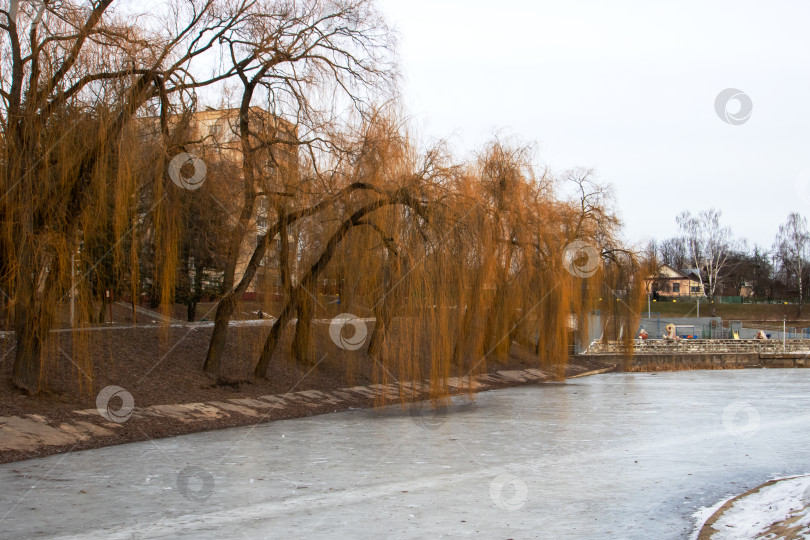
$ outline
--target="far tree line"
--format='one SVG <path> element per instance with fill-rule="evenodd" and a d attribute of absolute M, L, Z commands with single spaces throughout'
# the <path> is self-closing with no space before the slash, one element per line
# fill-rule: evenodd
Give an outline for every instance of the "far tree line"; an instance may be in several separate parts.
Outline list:
<path fill-rule="evenodd" d="M 734 238 L 731 228 L 722 224 L 720 210 L 710 209 L 695 214 L 685 211 L 676 217 L 680 234 L 660 241 L 652 240 L 647 247 L 648 256 L 659 266 L 667 265 L 678 270 L 690 270 L 698 277 L 705 296 L 712 300 L 719 296 L 742 296 L 754 301 L 774 302 L 789 301 L 798 303 L 800 313 L 810 276 L 808 265 L 810 258 L 810 236 L 806 218 L 797 213 L 790 213 L 784 222 L 777 227 L 772 246 L 749 245 L 745 239 Z"/>

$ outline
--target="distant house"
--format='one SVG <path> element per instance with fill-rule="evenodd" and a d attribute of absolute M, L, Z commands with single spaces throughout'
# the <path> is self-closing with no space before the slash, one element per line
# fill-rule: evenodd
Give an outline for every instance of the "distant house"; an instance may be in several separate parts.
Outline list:
<path fill-rule="evenodd" d="M 679 270 L 667 265 L 662 265 L 659 269 L 656 275 L 648 277 L 647 281 L 647 292 L 653 296 L 657 293 L 664 296 L 706 296 L 701 288 L 700 281 L 697 274 L 698 269 L 689 269 Z"/>

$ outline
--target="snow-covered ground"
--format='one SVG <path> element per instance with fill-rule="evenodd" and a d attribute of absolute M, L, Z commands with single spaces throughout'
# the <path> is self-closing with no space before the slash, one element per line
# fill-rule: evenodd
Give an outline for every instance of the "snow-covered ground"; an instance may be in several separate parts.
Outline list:
<path fill-rule="evenodd" d="M 713 532 L 710 540 L 743 540 L 763 538 L 784 538 L 789 532 L 795 535 L 790 537 L 810 538 L 810 476 L 800 476 L 780 480 L 735 500 L 719 517 L 712 525 Z M 705 511 L 697 514 L 701 517 L 708 518 Z M 712 509 L 717 510 L 724 504 L 721 503 Z"/>

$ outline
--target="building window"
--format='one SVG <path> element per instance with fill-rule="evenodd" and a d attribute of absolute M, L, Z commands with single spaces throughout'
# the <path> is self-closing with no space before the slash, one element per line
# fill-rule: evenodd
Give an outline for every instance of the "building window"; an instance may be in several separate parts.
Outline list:
<path fill-rule="evenodd" d="M 209 135 L 214 135 L 218 134 L 220 130 L 220 126 L 217 124 L 213 124 L 208 126 L 208 131 Z"/>
<path fill-rule="evenodd" d="M 673 286 L 673 293 L 680 293 L 680 283 L 674 283 Z"/>

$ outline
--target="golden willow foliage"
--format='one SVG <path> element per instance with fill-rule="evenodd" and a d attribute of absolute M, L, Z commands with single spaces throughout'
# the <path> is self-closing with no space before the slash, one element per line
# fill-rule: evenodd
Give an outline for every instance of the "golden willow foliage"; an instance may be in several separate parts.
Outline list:
<path fill-rule="evenodd" d="M 267 254 L 277 251 L 284 295 L 280 312 L 267 337 L 257 344 L 254 375 L 263 378 L 288 326 L 297 317 L 290 356 L 302 364 L 315 365 L 313 330 L 319 279 L 336 278 L 341 282 L 342 310 L 377 319 L 366 347 L 380 381 L 430 379 L 434 398 L 443 396 L 449 376 L 470 376 L 484 370 L 487 362 L 506 360 L 516 342 L 533 351 L 538 363 L 561 376 L 575 324 L 584 337 L 592 309 L 611 314 L 606 333 L 630 341 L 642 287 L 635 255 L 621 249 L 606 192 L 584 175 L 572 179 L 579 192 L 571 199 L 559 195 L 560 182 L 533 169 L 529 149 L 496 139 L 471 162 L 456 162 L 443 147 L 418 150 L 390 108 L 380 112 L 371 105 L 394 95 L 393 36 L 371 0 L 162 0 L 151 18 L 111 7 L 113 1 L 11 2 L 0 10 L 3 37 L 0 78 L 0 287 L 16 336 L 13 384 L 33 394 L 44 389 L 49 367 L 44 358 L 64 362 L 65 354 L 47 354 L 48 335 L 73 290 L 78 308 L 71 361 L 87 391 L 91 389 L 93 364 L 84 327 L 101 320 L 105 290 L 140 298 L 147 269 L 164 313 L 171 311 L 180 278 L 187 279 L 193 232 L 210 241 L 207 264 L 225 276 L 204 370 L 220 377 L 229 324 Z M 229 158 L 212 150 L 193 128 L 193 114 L 201 109 L 198 91 L 226 83 L 239 111 L 230 131 L 239 150 Z M 176 154 L 192 151 L 203 157 L 209 168 L 208 184 L 195 194 L 179 190 L 168 178 L 167 165 Z M 590 277 L 576 277 L 567 266 L 566 250 L 575 239 L 595 247 L 604 264 Z M 240 273 L 243 246 L 251 243 L 259 208 L 267 208 L 267 227 Z M 191 218 L 219 210 L 201 205 L 203 195 L 218 200 L 222 214 L 206 223 Z M 346 109 L 359 111 L 358 127 L 346 126 Z M 270 293 L 270 281 L 258 279 L 259 292 Z"/>
<path fill-rule="evenodd" d="M 391 34 L 371 0 L 160 0 L 147 5 L 109 0 L 75 0 L 34 2 L 11 0 L 0 6 L 0 278 L 4 311 L 17 334 L 12 383 L 31 394 L 44 388 L 47 369 L 43 347 L 73 286 L 72 257 L 76 257 L 77 326 L 88 325 L 100 318 L 99 303 L 106 289 L 140 294 L 140 249 L 145 243 L 155 247 L 149 256 L 162 302 L 171 302 L 180 265 L 177 247 L 183 244 L 185 199 L 173 191 L 166 174 L 166 164 L 187 143 L 169 120 L 197 109 L 201 91 L 232 81 L 245 81 L 244 101 L 249 108 L 253 99 L 278 104 L 289 117 L 306 120 L 314 134 L 314 126 L 329 128 L 336 107 L 316 107 L 308 100 L 319 94 L 363 108 L 377 94 L 392 87 Z M 74 346 L 71 361 L 86 383 L 92 382 L 88 351 Z M 159 118 L 158 137 L 143 141 L 140 134 L 143 117 Z M 249 220 L 255 195 L 247 189 L 243 193 Z M 82 342 L 84 334 L 77 332 L 73 342 Z M 232 246 L 241 243 L 234 233 Z"/>
<path fill-rule="evenodd" d="M 302 163 L 295 191 L 306 195 L 285 197 L 285 211 L 271 215 L 268 239 L 278 234 L 285 219 L 299 215 L 286 231 L 303 240 L 304 250 L 297 255 L 303 269 L 288 289 L 283 307 L 260 351 L 253 375 L 264 377 L 289 323 L 297 317 L 290 356 L 304 365 L 317 366 L 318 359 L 313 347 L 312 329 L 319 279 L 330 278 L 341 283 L 341 311 L 376 319 L 366 348 L 378 382 L 429 380 L 432 398 L 446 396 L 449 377 L 470 377 L 485 370 L 488 361 L 505 362 L 517 342 L 533 352 L 538 365 L 562 378 L 575 328 L 586 339 L 590 313 L 600 308 L 610 316 L 607 329 L 634 329 L 644 283 L 635 277 L 640 268 L 634 254 L 616 247 L 615 234 L 618 223 L 609 210 L 605 190 L 589 180 L 576 185 L 586 188 L 579 198 L 561 199 L 549 174 L 535 174 L 529 149 L 495 139 L 472 163 L 455 163 L 441 147 L 419 153 L 390 110 L 372 117 L 350 142 L 345 134 L 341 144 L 346 154 L 323 156 L 323 163 Z M 574 240 L 587 244 L 603 263 L 587 278 L 576 274 L 565 251 Z M 632 340 L 632 330 L 622 332 L 621 339 Z"/>
<path fill-rule="evenodd" d="M 91 114 L 81 111 L 67 111 L 35 130 L 12 130 L 17 143 L 3 146 L 3 198 L 0 210 L 2 214 L 2 288 L 9 293 L 8 312 L 12 315 L 17 341 L 14 377 L 16 382 L 44 380 L 49 366 L 43 361 L 46 356 L 61 362 L 61 354 L 45 355 L 41 348 L 51 327 L 55 326 L 58 307 L 65 305 L 73 289 L 77 302 L 77 320 L 89 323 L 96 320 L 98 302 L 120 277 L 120 267 L 129 266 L 133 254 L 123 252 L 123 244 L 113 240 L 124 237 L 134 218 L 132 205 L 127 203 L 138 181 L 132 167 L 131 139 L 109 140 L 106 136 L 114 119 L 107 110 L 98 109 Z M 92 388 L 92 360 L 87 353 L 89 335 L 77 332 L 71 361 L 78 372 L 80 384 Z M 31 149 L 45 146 L 49 150 L 41 155 Z M 72 276 L 72 263 L 78 275 Z M 27 358 L 35 360 L 30 362 L 20 361 Z M 36 382 L 31 391 L 40 387 Z"/>

